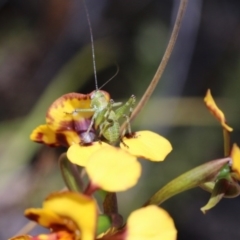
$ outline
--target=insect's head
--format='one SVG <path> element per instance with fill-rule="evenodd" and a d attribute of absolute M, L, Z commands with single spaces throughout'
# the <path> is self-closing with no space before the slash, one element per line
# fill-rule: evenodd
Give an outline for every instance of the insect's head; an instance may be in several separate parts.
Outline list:
<path fill-rule="evenodd" d="M 90 92 L 91 104 L 94 108 L 94 106 L 100 108 L 105 108 L 110 100 L 110 96 L 108 92 L 101 90 L 96 90 L 91 93 Z"/>

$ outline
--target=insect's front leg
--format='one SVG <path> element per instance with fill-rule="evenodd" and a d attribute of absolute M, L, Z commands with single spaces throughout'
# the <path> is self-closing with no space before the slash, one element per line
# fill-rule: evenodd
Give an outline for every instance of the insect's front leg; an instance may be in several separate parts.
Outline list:
<path fill-rule="evenodd" d="M 94 112 L 94 113 L 91 120 L 90 125 L 89 124 L 87 131 L 84 133 L 87 137 L 89 133 L 92 128 L 92 127 L 94 123 L 94 121 L 97 115 L 97 113 L 94 108 L 88 108 L 90 109 L 85 108 L 87 109 L 75 109 L 72 113 L 72 114 L 76 114 L 80 112 Z"/>
<path fill-rule="evenodd" d="M 95 112 L 95 109 L 91 108 L 87 108 L 85 109 L 73 109 L 75 110 L 71 112 L 72 114 L 80 112 Z"/>

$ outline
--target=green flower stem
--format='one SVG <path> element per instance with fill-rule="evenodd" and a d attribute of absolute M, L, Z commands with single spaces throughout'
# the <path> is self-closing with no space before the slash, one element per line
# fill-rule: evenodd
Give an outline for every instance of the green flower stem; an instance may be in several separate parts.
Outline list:
<path fill-rule="evenodd" d="M 223 127 L 223 132 L 224 148 L 224 156 L 226 157 L 230 155 L 230 135 L 228 131 L 224 128 Z"/>
<path fill-rule="evenodd" d="M 168 199 L 175 195 L 198 186 L 204 183 L 213 181 L 217 179 L 218 174 L 221 169 L 226 163 L 230 161 L 230 158 L 224 158 L 208 162 L 193 169 L 181 175 L 173 180 L 167 184 L 152 196 L 144 205 L 145 206 L 152 204 L 157 205 L 159 205 Z"/>
<path fill-rule="evenodd" d="M 69 190 L 77 192 L 82 192 L 83 188 L 83 183 L 80 177 L 79 172 L 76 166 L 69 161 L 66 156 L 66 153 L 63 153 L 59 158 L 59 164 L 64 181 Z"/>

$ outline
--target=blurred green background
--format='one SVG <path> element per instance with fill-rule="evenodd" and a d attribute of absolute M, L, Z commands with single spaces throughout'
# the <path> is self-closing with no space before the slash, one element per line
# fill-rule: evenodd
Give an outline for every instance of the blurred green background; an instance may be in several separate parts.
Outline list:
<path fill-rule="evenodd" d="M 63 94 L 70 92 L 90 93 L 95 88 L 94 82 L 89 30 L 83 5 L 81 0 L 50 0 L 46 1 L 34 0 L 0 0 L 0 7 L 0 228 L 0 239 L 5 239 L 15 234 L 27 221 L 23 216 L 23 212 L 26 207 L 39 206 L 48 193 L 61 189 L 63 184 L 57 162 L 58 156 L 66 149 L 56 149 L 34 143 L 29 140 L 29 135 L 36 126 L 45 122 L 45 114 L 50 104 Z M 240 96 L 240 2 L 231 0 L 208 1 L 204 0 L 194 0 L 189 2 L 176 47 L 165 72 L 151 99 L 133 123 L 133 130 L 147 129 L 158 132 L 170 140 L 174 150 L 163 163 L 152 163 L 142 160 L 143 172 L 141 179 L 137 186 L 119 195 L 120 211 L 126 218 L 131 210 L 140 207 L 152 194 L 169 181 L 184 172 L 207 161 L 223 157 L 222 131 L 217 122 L 207 111 L 202 101 L 207 89 L 211 88 L 213 96 L 226 114 L 229 124 L 235 130 L 232 134 L 232 141 L 240 144 L 239 130 Z M 154 74 L 165 50 L 174 22 L 179 1 L 138 0 L 87 0 L 93 30 L 99 86 L 115 75 L 117 63 L 121 71 L 104 89 L 109 92 L 115 101 L 125 101 L 133 93 L 139 100 Z M 223 200 L 215 208 L 204 215 L 199 210 L 208 200 L 209 194 L 200 189 L 195 189 L 176 196 L 162 205 L 174 218 L 179 233 L 178 240 L 193 239 L 197 240 L 208 239 L 215 240 L 240 239 L 240 198 Z"/>

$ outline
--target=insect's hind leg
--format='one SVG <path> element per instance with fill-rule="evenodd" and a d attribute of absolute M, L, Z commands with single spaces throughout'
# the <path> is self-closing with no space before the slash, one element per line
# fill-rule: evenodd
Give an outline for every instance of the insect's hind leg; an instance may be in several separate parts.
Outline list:
<path fill-rule="evenodd" d="M 126 127 L 123 129 L 123 131 L 121 135 L 121 139 L 125 134 L 127 130 L 127 134 L 131 135 L 132 131 L 131 130 L 130 120 L 130 116 L 124 114 L 122 117 L 124 117 L 126 119 L 124 123 L 125 125 L 126 123 Z"/>
<path fill-rule="evenodd" d="M 129 117 L 130 117 L 133 110 L 133 107 L 136 101 L 136 98 L 133 94 L 128 100 L 127 102 L 117 109 L 116 108 L 115 112 L 117 119 L 119 119 L 125 115 Z"/>
<path fill-rule="evenodd" d="M 125 134 L 127 129 L 127 132 L 130 136 L 132 132 L 131 133 L 130 117 L 132 113 L 134 104 L 135 104 L 136 100 L 135 96 L 133 94 L 126 103 L 115 111 L 118 119 L 123 118 L 125 118 L 124 125 L 126 124 L 127 125 L 124 129 L 121 135 L 121 139 Z"/>
<path fill-rule="evenodd" d="M 106 119 L 106 122 L 102 124 L 101 128 L 100 126 L 101 129 L 99 133 L 99 137 L 101 137 L 106 130 L 110 127 L 113 126 L 114 122 L 112 119 Z"/>

